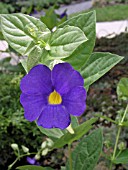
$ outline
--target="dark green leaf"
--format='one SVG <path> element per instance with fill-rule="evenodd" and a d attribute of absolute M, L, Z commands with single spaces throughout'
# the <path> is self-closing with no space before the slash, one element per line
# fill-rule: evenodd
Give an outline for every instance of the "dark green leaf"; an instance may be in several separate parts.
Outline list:
<path fill-rule="evenodd" d="M 101 77 L 106 73 L 113 67 L 123 59 L 123 57 L 113 54 L 109 53 L 105 53 L 98 52 L 94 53 L 93 53 L 91 57 L 89 59 L 84 66 L 84 67 L 81 72 L 81 76 L 82 75 L 84 79 L 84 83 L 85 87 L 86 88 L 88 89 L 90 85 L 100 78 Z"/>
<path fill-rule="evenodd" d="M 74 141 L 79 139 L 84 135 L 92 128 L 92 124 L 96 122 L 97 120 L 97 118 L 93 118 L 85 122 L 79 126 L 75 128 L 74 129 L 75 134 L 74 132 L 74 134 L 70 134 L 69 132 L 64 135 L 59 139 L 55 142 L 52 149 L 59 148 L 60 148 L 67 144 L 70 144 Z"/>
<path fill-rule="evenodd" d="M 21 166 L 16 168 L 16 169 L 23 170 L 54 170 L 52 168 L 48 167 L 44 167 L 32 165 L 24 165 L 26 166 Z"/>
<path fill-rule="evenodd" d="M 40 18 L 43 23 L 51 30 L 54 29 L 52 28 L 56 26 L 58 22 L 58 18 L 57 15 L 54 10 L 55 10 L 55 7 L 53 6 L 51 7 L 47 10 L 46 11 L 45 16 L 41 16 L 41 18 Z"/>
<path fill-rule="evenodd" d="M 79 69 L 82 67 L 90 56 L 93 50 L 95 44 L 96 30 L 95 32 L 96 16 L 95 11 L 91 11 L 93 12 L 85 13 L 81 14 L 70 19 L 65 22 L 58 27 L 62 27 L 60 28 L 65 27 L 63 26 L 68 25 L 78 27 L 82 30 L 88 39 L 89 40 L 85 42 L 78 47 L 68 58 L 64 59 L 65 61 L 70 63 L 74 68 L 78 70 Z"/>
<path fill-rule="evenodd" d="M 80 142 L 72 153 L 72 160 L 73 166 L 72 170 L 93 170 L 99 158 L 100 154 L 102 150 L 102 133 L 101 129 L 98 129 L 94 131 L 89 135 L 81 140 Z M 69 170 L 69 164 L 67 164 L 67 170 Z"/>

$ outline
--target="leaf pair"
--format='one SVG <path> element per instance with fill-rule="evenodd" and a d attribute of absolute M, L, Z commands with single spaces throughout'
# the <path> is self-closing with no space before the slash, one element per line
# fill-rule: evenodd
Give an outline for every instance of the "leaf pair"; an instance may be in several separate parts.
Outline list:
<path fill-rule="evenodd" d="M 13 48 L 22 55 L 26 55 L 30 56 L 30 58 L 27 64 L 27 70 L 31 69 L 31 67 L 32 67 L 41 61 L 43 61 L 43 65 L 47 63 L 47 60 L 62 59 L 70 56 L 75 50 L 79 45 L 86 41 L 87 41 L 87 39 L 84 33 L 80 28 L 73 26 L 71 26 L 67 25 L 62 28 L 58 28 L 55 32 L 51 33 L 44 23 L 37 19 L 28 15 L 20 14 L 3 15 L 5 14 L 1 15 L 1 21 L 2 31 L 5 38 L 12 48 Z M 37 53 L 38 55 L 35 54 Z"/>

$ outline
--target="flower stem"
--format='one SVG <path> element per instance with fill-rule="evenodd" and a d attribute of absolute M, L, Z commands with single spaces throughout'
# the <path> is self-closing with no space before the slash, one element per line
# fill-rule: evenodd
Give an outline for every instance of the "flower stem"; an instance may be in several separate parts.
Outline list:
<path fill-rule="evenodd" d="M 121 126 L 118 127 L 117 137 L 116 135 L 116 140 L 114 148 L 113 156 L 112 157 L 110 166 L 110 170 L 112 170 L 112 168 L 113 162 L 112 162 L 115 158 L 117 147 L 120 135 L 121 130 Z"/>
<path fill-rule="evenodd" d="M 127 104 L 124 114 L 122 118 L 121 122 L 122 124 L 124 120 L 127 112 L 128 112 L 128 104 Z"/>
<path fill-rule="evenodd" d="M 112 160 L 111 158 L 110 170 L 112 170 L 113 162 L 114 158 L 115 160 L 117 148 L 120 135 L 123 121 L 124 121 L 126 114 L 128 111 L 128 103 L 125 110 L 125 111 L 121 120 L 119 123 L 118 132 L 117 133 L 116 140 L 113 153 Z"/>
<path fill-rule="evenodd" d="M 69 160 L 69 164 L 70 170 L 72 170 L 72 162 L 71 149 L 71 144 L 68 144 L 68 150 Z"/>
<path fill-rule="evenodd" d="M 26 153 L 28 154 L 18 155 L 18 156 L 13 163 L 8 166 L 8 170 L 12 169 L 12 168 L 17 161 L 21 159 L 19 158 L 23 158 L 22 157 L 34 154 L 37 154 L 35 153 Z"/>

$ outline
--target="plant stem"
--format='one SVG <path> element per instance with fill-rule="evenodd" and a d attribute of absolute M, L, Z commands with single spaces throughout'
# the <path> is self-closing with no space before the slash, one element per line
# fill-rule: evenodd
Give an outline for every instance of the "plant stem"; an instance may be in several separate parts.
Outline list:
<path fill-rule="evenodd" d="M 116 140 L 113 153 L 112 160 L 111 158 L 110 170 L 112 170 L 113 160 L 115 159 L 116 155 L 117 148 L 120 135 L 123 121 L 124 121 L 126 114 L 128 111 L 128 103 L 125 110 L 125 111 L 121 120 L 118 125 L 119 125 L 117 134 L 116 139 Z"/>
<path fill-rule="evenodd" d="M 25 153 L 27 154 L 20 155 L 16 158 L 14 162 L 8 166 L 8 170 L 12 169 L 12 168 L 17 161 L 21 159 L 19 158 L 23 158 L 22 157 L 34 154 L 37 154 L 35 153 Z"/>
<path fill-rule="evenodd" d="M 122 118 L 121 122 L 122 124 L 124 120 L 127 112 L 128 112 L 128 104 L 127 104 L 124 114 Z"/>
<path fill-rule="evenodd" d="M 69 160 L 69 164 L 70 170 L 72 170 L 72 162 L 71 149 L 71 144 L 68 144 L 68 150 Z"/>

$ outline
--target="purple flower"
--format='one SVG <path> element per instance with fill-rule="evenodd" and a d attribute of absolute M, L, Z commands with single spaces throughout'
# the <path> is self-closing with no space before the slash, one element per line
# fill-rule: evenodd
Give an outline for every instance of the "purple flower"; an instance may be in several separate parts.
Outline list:
<path fill-rule="evenodd" d="M 32 165 L 40 165 L 39 162 L 38 163 L 34 157 L 33 158 L 29 157 L 28 157 L 26 158 L 28 163 Z"/>
<path fill-rule="evenodd" d="M 38 65 L 32 68 L 28 74 L 24 77 L 22 78 L 20 86 L 22 93 L 20 99 L 20 101 L 24 108 L 25 112 L 25 118 L 30 121 L 33 121 L 37 119 L 37 124 L 45 128 L 57 128 L 64 129 L 69 126 L 71 120 L 70 119 L 70 114 L 76 116 L 80 116 L 84 111 L 86 107 L 85 101 L 86 99 L 86 92 L 83 86 L 84 85 L 84 81 L 82 77 L 79 72 L 75 71 L 71 66 L 70 64 L 66 63 L 62 63 L 55 65 L 52 71 L 46 66 L 41 64 Z"/>
<path fill-rule="evenodd" d="M 66 14 L 67 10 L 67 9 L 60 15 L 60 19 L 64 18 L 66 16 L 67 18 L 67 12 Z"/>

